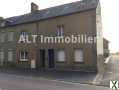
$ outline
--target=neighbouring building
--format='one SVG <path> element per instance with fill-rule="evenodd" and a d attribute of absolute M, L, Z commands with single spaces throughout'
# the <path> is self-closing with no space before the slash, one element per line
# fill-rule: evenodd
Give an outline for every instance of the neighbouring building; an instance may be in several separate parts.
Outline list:
<path fill-rule="evenodd" d="M 98 0 L 82 0 L 80 1 L 71 3 L 58 6 L 45 9 L 42 10 L 38 10 L 38 5 L 34 4 L 36 3 L 31 3 L 31 12 L 27 14 L 22 15 L 8 18 L 5 19 L 0 21 L 0 65 L 3 66 L 15 66 L 21 68 L 40 68 L 62 70 L 70 70 L 91 71 L 97 71 L 99 67 L 98 68 L 98 63 L 103 64 L 99 59 L 99 57 L 103 57 L 103 41 L 101 25 L 101 15 L 100 4 Z M 97 38 L 96 41 L 98 42 L 91 44 L 82 44 L 76 43 L 72 44 L 72 43 L 67 44 L 63 43 L 62 44 L 40 43 L 37 39 L 37 43 L 18 43 L 20 35 L 21 35 L 27 38 L 28 35 L 32 40 L 31 34 L 39 35 L 52 36 L 66 36 L 74 34 L 74 35 L 79 34 L 85 34 L 90 35 Z"/>

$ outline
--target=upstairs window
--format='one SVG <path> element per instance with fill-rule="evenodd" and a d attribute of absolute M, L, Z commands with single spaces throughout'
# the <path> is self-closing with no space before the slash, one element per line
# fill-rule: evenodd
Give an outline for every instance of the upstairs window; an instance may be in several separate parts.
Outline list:
<path fill-rule="evenodd" d="M 26 32 L 21 32 L 21 37 L 22 35 L 25 39 L 26 40 L 28 36 L 28 33 Z"/>
<path fill-rule="evenodd" d="M 57 36 L 64 36 L 64 25 L 58 25 L 57 28 Z"/>
<path fill-rule="evenodd" d="M 14 33 L 13 32 L 9 32 L 8 35 L 8 41 L 13 41 L 14 37 Z"/>
<path fill-rule="evenodd" d="M 28 61 L 28 52 L 26 50 L 22 50 L 21 52 L 20 50 L 20 61 Z"/>
<path fill-rule="evenodd" d="M 20 34 L 20 38 L 21 36 L 23 40 L 26 41 L 27 41 L 28 35 L 28 33 L 26 32 L 21 32 Z M 23 43 L 23 41 L 20 42 Z"/>

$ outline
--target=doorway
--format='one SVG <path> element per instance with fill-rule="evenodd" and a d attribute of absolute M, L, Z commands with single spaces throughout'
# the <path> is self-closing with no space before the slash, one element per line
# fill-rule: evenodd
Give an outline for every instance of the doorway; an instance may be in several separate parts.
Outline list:
<path fill-rule="evenodd" d="M 55 64 L 54 59 L 54 50 L 52 49 L 48 49 L 48 56 L 49 68 L 54 68 Z"/>
<path fill-rule="evenodd" d="M 45 68 L 45 49 L 40 49 L 40 66 L 44 68 Z"/>

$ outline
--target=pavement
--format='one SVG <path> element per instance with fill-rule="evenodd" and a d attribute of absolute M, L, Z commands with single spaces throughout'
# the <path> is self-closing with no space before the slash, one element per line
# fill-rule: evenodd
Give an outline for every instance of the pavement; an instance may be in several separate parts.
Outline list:
<path fill-rule="evenodd" d="M 89 85 L 85 84 L 75 83 L 66 82 L 51 80 L 42 78 L 34 77 L 30 77 L 18 75 L 12 74 L 2 73 L 1 71 L 0 76 L 0 90 L 110 90 L 109 88 L 105 87 Z"/>
<path fill-rule="evenodd" d="M 108 64 L 106 68 L 106 70 L 104 74 L 103 78 L 100 84 L 101 85 L 109 87 L 110 83 L 110 80 L 115 80 L 119 81 L 119 55 L 112 55 L 112 57 Z"/>

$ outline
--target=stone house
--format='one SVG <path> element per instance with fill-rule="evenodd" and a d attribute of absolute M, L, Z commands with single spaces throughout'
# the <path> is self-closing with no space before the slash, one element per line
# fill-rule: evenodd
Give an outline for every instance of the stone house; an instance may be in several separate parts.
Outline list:
<path fill-rule="evenodd" d="M 31 3 L 31 12 L 23 15 L 7 18 L 3 20 L 0 21 L 0 65 L 2 66 L 6 65 L 8 66 L 12 64 L 20 68 L 38 68 L 62 70 L 68 70 L 89 71 L 97 71 L 98 69 L 97 65 L 98 55 L 103 55 L 103 41 L 101 25 L 101 20 L 100 5 L 98 0 L 83 0 L 81 1 L 75 2 L 58 6 L 45 9 L 41 10 L 38 10 L 38 5 L 34 4 L 36 3 Z M 55 36 L 59 35 L 63 36 L 67 36 L 81 34 L 85 34 L 89 36 L 98 37 L 96 40 L 96 43 L 67 43 L 69 44 L 64 43 L 60 44 L 56 43 L 55 44 L 47 43 L 42 43 L 38 41 L 38 37 L 36 43 L 18 43 L 20 35 L 23 35 L 24 37 L 29 36 L 30 40 L 34 39 L 30 36 L 34 34 L 35 35 Z"/>

